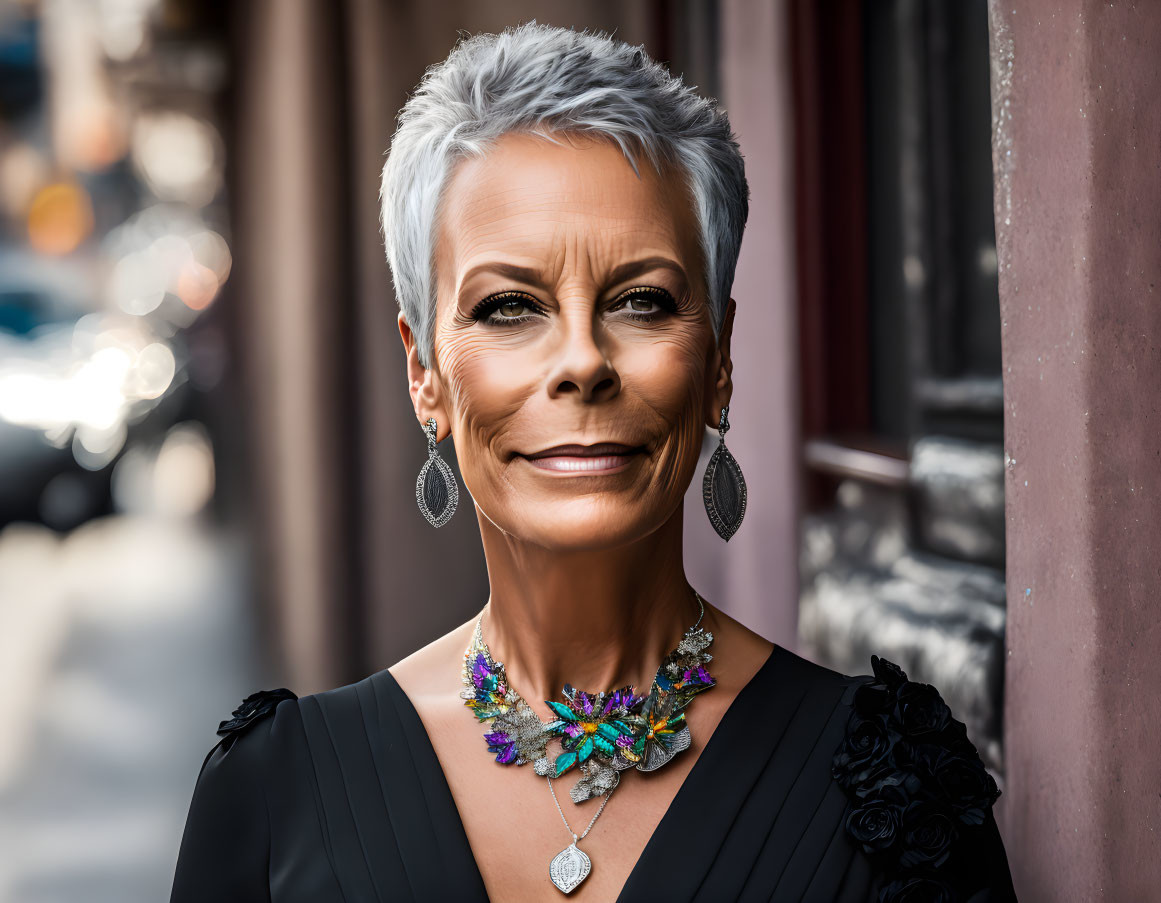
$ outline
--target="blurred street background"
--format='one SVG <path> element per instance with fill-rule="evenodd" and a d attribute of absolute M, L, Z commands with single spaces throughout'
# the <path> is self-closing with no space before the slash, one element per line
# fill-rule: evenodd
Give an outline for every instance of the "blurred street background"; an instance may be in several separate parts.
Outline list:
<path fill-rule="evenodd" d="M 222 100 L 230 72 L 224 23 L 195 4 L 54 2 L 0 4 L 0 722 L 0 901 L 145 901 L 166 899 L 191 785 L 226 701 L 262 678 L 249 608 L 247 536 L 235 524 L 214 458 L 228 452 L 241 408 L 229 402 L 228 349 L 220 304 L 232 268 Z"/>

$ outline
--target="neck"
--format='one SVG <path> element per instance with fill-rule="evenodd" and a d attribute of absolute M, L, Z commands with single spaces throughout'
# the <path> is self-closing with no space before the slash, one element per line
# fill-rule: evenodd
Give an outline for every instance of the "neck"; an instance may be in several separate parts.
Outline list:
<path fill-rule="evenodd" d="M 484 638 L 494 659 L 504 663 L 510 684 L 543 718 L 551 715 L 543 700 L 559 700 L 565 682 L 588 692 L 610 691 L 631 683 L 637 693 L 647 693 L 660 663 L 698 617 L 699 605 L 684 575 L 682 560 L 682 509 L 680 504 L 671 519 L 659 529 L 632 544 L 609 549 L 576 551 L 551 550 L 515 539 L 479 517 L 491 589 L 482 624 Z"/>

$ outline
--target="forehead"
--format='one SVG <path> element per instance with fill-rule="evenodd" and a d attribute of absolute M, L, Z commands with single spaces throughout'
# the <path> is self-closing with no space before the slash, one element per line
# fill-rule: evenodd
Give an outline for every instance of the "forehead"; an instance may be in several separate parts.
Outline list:
<path fill-rule="evenodd" d="M 618 146 L 610 142 L 557 134 L 558 145 L 536 135 L 509 134 L 498 140 L 484 156 L 463 159 L 457 166 L 444 193 L 438 256 L 442 282 L 482 258 L 500 255 L 521 265 L 553 269 L 570 266 L 565 257 L 582 255 L 594 269 L 611 268 L 628 255 L 659 252 L 676 256 L 689 270 L 695 263 L 688 256 L 697 249 L 696 223 L 683 181 L 670 174 L 661 177 L 644 158 L 639 160 L 640 179 Z"/>

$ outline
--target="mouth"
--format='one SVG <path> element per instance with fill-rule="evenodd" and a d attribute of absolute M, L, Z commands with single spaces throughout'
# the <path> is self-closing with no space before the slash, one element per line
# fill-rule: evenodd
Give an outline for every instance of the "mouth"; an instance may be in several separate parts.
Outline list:
<path fill-rule="evenodd" d="M 635 458 L 645 453 L 646 449 L 643 445 L 631 446 L 623 443 L 603 442 L 587 446 L 574 444 L 560 445 L 530 454 L 517 454 L 538 469 L 549 472 L 569 474 L 602 474 L 613 473 L 627 468 Z"/>

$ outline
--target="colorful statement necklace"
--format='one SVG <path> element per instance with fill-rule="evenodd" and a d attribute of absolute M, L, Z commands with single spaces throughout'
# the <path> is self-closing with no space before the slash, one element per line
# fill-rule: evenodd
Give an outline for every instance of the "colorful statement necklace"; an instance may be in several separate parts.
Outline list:
<path fill-rule="evenodd" d="M 577 767 L 582 775 L 569 792 L 575 804 L 603 794 L 605 800 L 580 838 L 570 829 L 561 809 L 560 814 L 574 841 L 553 859 L 549 869 L 550 880 L 565 893 L 569 893 L 589 875 L 592 860 L 576 846 L 596 821 L 619 781 L 621 772 L 633 768 L 643 772 L 655 771 L 691 745 L 691 734 L 683 711 L 695 695 L 716 685 L 705 666 L 713 657 L 707 652 L 714 635 L 699 626 L 704 616 L 704 600 L 694 591 L 700 607 L 699 617 L 660 665 L 647 695 L 635 694 L 631 685 L 610 692 L 586 693 L 566 683 L 563 689 L 564 702 L 545 700 L 556 717 L 546 724 L 508 682 L 502 662 L 494 661 L 482 637 L 482 612 L 465 655 L 462 676 L 465 687 L 459 694 L 480 722 L 491 722 L 484 736 L 489 751 L 501 765 L 522 765 L 532 762 L 534 773 L 547 778 L 554 802 L 556 798 L 551 781 Z M 563 750 L 550 760 L 547 744 L 558 739 Z"/>

